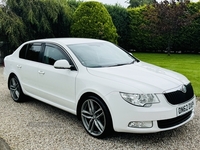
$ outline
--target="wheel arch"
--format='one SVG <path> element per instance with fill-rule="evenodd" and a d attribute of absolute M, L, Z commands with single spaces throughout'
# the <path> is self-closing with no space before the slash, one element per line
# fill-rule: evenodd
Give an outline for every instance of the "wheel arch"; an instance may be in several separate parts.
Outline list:
<path fill-rule="evenodd" d="M 16 76 L 18 78 L 16 74 L 14 73 L 10 73 L 9 77 L 8 78 L 7 85 L 9 90 L 10 90 L 10 86 L 9 85 L 10 79 L 14 76 Z"/>
<path fill-rule="evenodd" d="M 113 123 L 111 113 L 106 103 L 103 99 L 104 98 L 101 98 L 98 94 L 91 92 L 87 92 L 83 94 L 80 98 L 78 102 L 76 111 L 78 119 L 81 119 L 81 105 L 88 96 L 93 96 L 98 98 L 104 103 L 106 107 L 109 112 L 109 113 L 111 120 L 112 125 L 113 127 Z"/>

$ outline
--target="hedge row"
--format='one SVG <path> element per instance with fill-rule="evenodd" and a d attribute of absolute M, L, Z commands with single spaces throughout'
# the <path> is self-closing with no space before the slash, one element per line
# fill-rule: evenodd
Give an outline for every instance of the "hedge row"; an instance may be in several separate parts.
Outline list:
<path fill-rule="evenodd" d="M 121 39 L 119 39 L 119 45 L 129 50 L 133 49 L 134 50 L 144 52 L 162 52 L 166 51 L 168 39 L 163 35 L 152 36 L 152 33 L 148 30 L 144 30 L 146 29 L 142 28 L 144 24 L 146 24 L 147 20 L 145 20 L 145 17 L 143 12 L 146 11 L 147 7 L 146 6 L 142 6 L 134 8 L 129 9 L 118 7 L 120 6 L 106 6 L 109 12 L 113 19 L 113 21 L 117 29 L 119 35 Z M 192 23 L 190 25 L 183 28 L 179 31 L 178 32 L 176 37 L 174 37 L 171 49 L 173 51 L 176 53 L 199 53 L 200 51 L 200 16 L 198 16 L 198 17 L 194 19 Z M 199 13 L 200 11 L 200 2 L 196 2 L 198 3 L 190 3 L 188 6 L 188 10 L 192 13 Z"/>
<path fill-rule="evenodd" d="M 87 2 L 83 2 L 74 0 L 63 0 L 59 1 L 53 0 L 48 0 L 32 1 L 29 3 L 23 0 L 17 0 L 21 3 L 15 3 L 15 0 L 8 0 L 9 11 L 4 7 L 0 9 L 0 15 L 7 19 L 0 18 L 0 41 L 16 42 L 12 44 L 15 47 L 25 41 L 36 38 L 57 37 L 69 37 L 73 36 L 78 37 L 88 37 L 90 33 L 94 34 L 101 33 L 94 38 L 105 39 L 111 41 L 128 50 L 133 50 L 145 52 L 162 52 L 166 50 L 167 46 L 167 40 L 164 35 L 152 36 L 152 33 L 148 30 L 141 27 L 149 20 L 146 20 L 143 12 L 147 10 L 147 6 L 142 6 L 134 8 L 129 8 L 127 9 L 119 5 L 104 5 L 107 11 L 103 8 L 99 12 L 95 5 L 94 8 L 89 6 L 86 12 L 86 7 L 80 10 L 79 6 Z M 200 53 L 200 17 L 197 17 L 189 26 L 182 28 L 174 39 L 172 45 L 172 49 L 174 52 L 191 53 Z M 187 6 L 190 13 L 196 13 L 200 11 L 200 2 L 195 3 L 191 3 Z M 6 24 L 15 24 L 14 29 Z M 92 20 L 87 17 L 91 14 L 94 15 Z M 77 22 L 81 22 L 82 26 L 76 24 Z M 86 24 L 87 20 L 91 22 Z M 17 28 L 21 29 L 16 32 Z M 82 16 L 85 12 L 86 16 Z M 34 2 L 34 7 L 31 6 Z M 83 28 L 86 29 L 83 33 Z M 26 8 L 30 6 L 30 9 Z M 102 30 L 99 30 L 100 26 Z"/>
<path fill-rule="evenodd" d="M 121 5 L 104 5 L 108 11 L 112 18 L 112 20 L 117 30 L 118 36 L 118 45 L 128 50 L 134 50 L 144 52 L 163 52 L 167 51 L 168 40 L 166 36 L 164 35 L 160 35 L 154 36 L 153 37 L 151 32 L 142 28 L 143 24 L 147 23 L 147 19 L 146 21 L 143 12 L 147 10 L 147 6 L 142 6 L 134 8 L 127 8 L 129 9 L 119 6 Z M 176 53 L 199 53 L 200 51 L 200 37 L 199 39 L 200 31 L 200 17 L 197 17 L 190 25 L 183 28 L 178 32 L 176 37 L 174 37 L 171 49 L 173 51 Z M 188 5 L 188 9 L 190 13 L 196 13 L 200 12 L 200 2 L 196 2 L 198 3 L 191 3 Z M 77 7 L 80 5 L 76 5 Z"/>

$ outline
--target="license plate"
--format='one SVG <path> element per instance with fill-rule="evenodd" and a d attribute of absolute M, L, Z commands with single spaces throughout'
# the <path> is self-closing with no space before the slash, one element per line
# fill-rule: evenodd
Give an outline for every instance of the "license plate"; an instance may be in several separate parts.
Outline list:
<path fill-rule="evenodd" d="M 183 105 L 178 107 L 177 110 L 177 116 L 183 115 L 184 114 L 192 110 L 193 110 L 194 106 L 194 101 L 191 101 Z"/>

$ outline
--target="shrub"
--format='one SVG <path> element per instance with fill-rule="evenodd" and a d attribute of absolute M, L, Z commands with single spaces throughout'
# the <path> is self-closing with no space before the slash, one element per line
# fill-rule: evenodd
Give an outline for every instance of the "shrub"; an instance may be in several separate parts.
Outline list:
<path fill-rule="evenodd" d="M 154 33 L 146 28 L 150 22 L 150 21 L 145 18 L 145 12 L 147 11 L 147 7 L 145 4 L 144 6 L 140 6 L 135 8 L 128 9 L 129 16 L 130 18 L 130 22 L 129 26 L 130 30 L 130 46 L 134 49 L 138 51 L 154 52 L 158 52 L 165 49 L 163 45 L 165 44 L 165 42 L 163 38 L 163 36 L 154 34 Z"/>
<path fill-rule="evenodd" d="M 119 5 L 105 5 L 105 6 L 112 18 L 114 24 L 117 30 L 117 32 L 119 36 L 118 41 L 118 45 L 124 48 L 128 49 L 129 47 L 129 36 L 130 34 L 128 24 L 129 26 L 129 17 L 127 9 Z"/>
<path fill-rule="evenodd" d="M 200 34 L 200 11 L 199 13 L 200 7 L 200 2 L 195 2 L 197 3 L 189 3 L 188 8 L 189 13 L 197 15 L 190 25 L 186 27 L 182 28 L 182 29 L 179 33 L 179 35 L 175 41 L 177 49 L 183 53 L 199 53 L 200 51 L 199 42 L 200 44 L 200 38 L 198 38 Z"/>
<path fill-rule="evenodd" d="M 76 1 L 78 0 L 67 0 L 67 3 L 72 10 L 75 11 L 81 3 L 82 3 L 84 2 L 80 0 Z"/>
<path fill-rule="evenodd" d="M 91 1 L 87 2 L 81 3 L 75 12 L 73 16 L 73 21 L 71 27 L 71 35 L 74 37 L 78 37 L 93 38 L 107 40 L 114 43 L 117 43 L 117 39 L 118 35 L 115 27 L 112 21 L 112 19 L 104 5 L 98 2 Z"/>

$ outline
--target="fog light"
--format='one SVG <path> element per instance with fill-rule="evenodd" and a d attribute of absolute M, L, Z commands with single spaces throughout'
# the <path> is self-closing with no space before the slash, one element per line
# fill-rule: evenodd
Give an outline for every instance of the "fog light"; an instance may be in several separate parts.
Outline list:
<path fill-rule="evenodd" d="M 153 122 L 151 121 L 131 121 L 133 122 L 129 122 L 128 127 L 135 128 L 151 128 L 153 126 Z"/>

